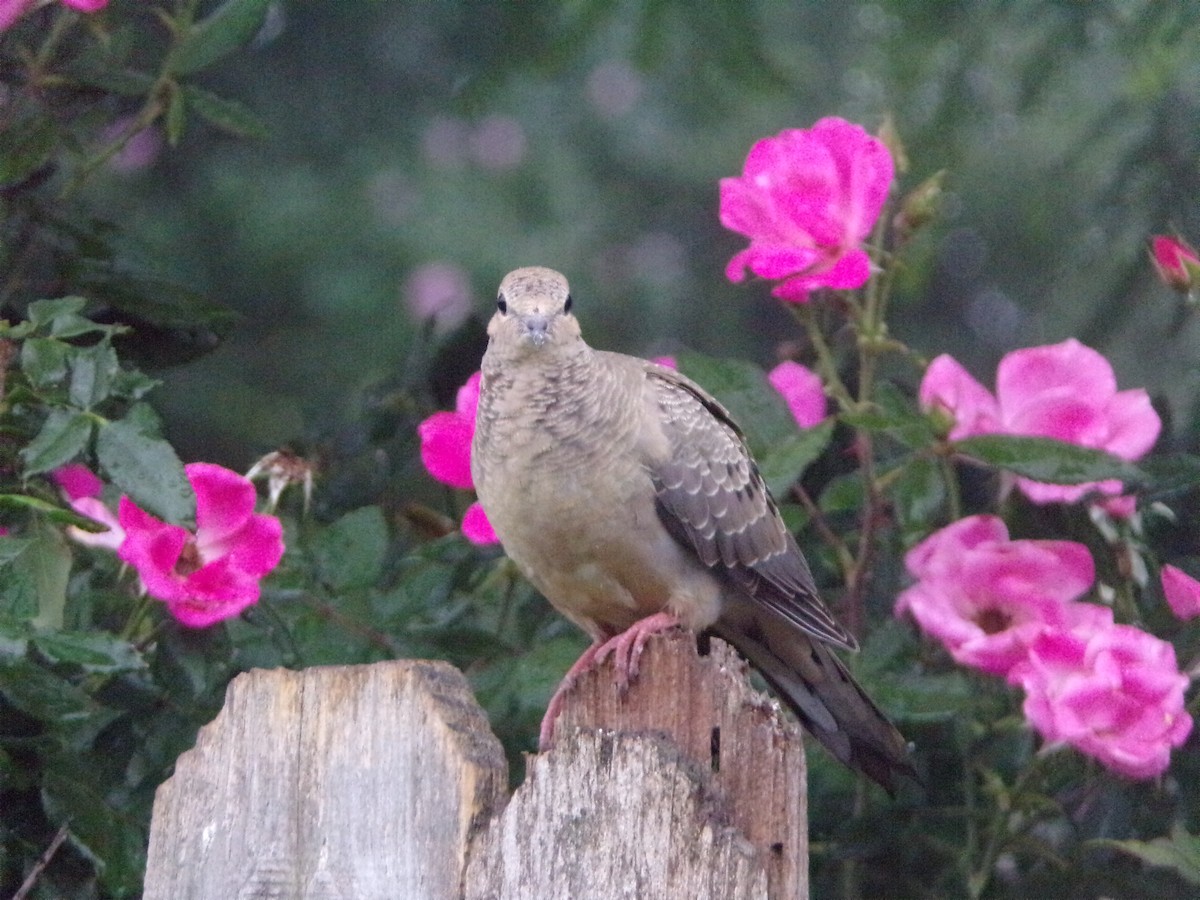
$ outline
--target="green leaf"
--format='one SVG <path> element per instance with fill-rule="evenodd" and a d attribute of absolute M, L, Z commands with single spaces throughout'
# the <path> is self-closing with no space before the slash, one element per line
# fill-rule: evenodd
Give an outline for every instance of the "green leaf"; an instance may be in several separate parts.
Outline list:
<path fill-rule="evenodd" d="M 369 506 L 351 511 L 323 530 L 314 539 L 313 553 L 321 579 L 335 590 L 372 585 L 378 579 L 386 556 L 389 540 L 387 524 L 378 506 Z"/>
<path fill-rule="evenodd" d="M 29 548 L 34 542 L 30 539 L 0 536 L 0 618 L 19 620 L 32 620 L 38 613 L 38 595 L 36 585 L 29 582 L 18 569 L 17 561 Z"/>
<path fill-rule="evenodd" d="M 172 51 L 168 60 L 169 71 L 179 75 L 186 75 L 210 65 L 249 42 L 260 29 L 272 0 L 227 0 L 208 16 L 191 27 Z"/>
<path fill-rule="evenodd" d="M 1149 865 L 1169 868 L 1191 884 L 1200 885 L 1200 838 L 1187 832 L 1181 824 L 1177 822 L 1173 825 L 1170 837 L 1160 837 L 1150 841 L 1130 840 L 1095 840 L 1087 842 L 1089 846 L 1097 846 L 1113 848 L 1137 857 Z"/>
<path fill-rule="evenodd" d="M 66 730 L 103 716 L 107 711 L 76 685 L 27 659 L 0 661 L 0 694 L 17 709 L 38 720 Z"/>
<path fill-rule="evenodd" d="M 71 365 L 71 380 L 69 394 L 71 403 L 84 409 L 89 409 L 110 397 L 114 377 L 120 370 L 120 364 L 115 351 L 109 341 L 105 340 L 91 347 L 78 349 L 74 352 Z"/>
<path fill-rule="evenodd" d="M 246 106 L 233 100 L 221 97 L 192 85 L 187 85 L 182 89 L 188 105 L 205 120 L 224 131 L 238 136 L 261 140 L 265 140 L 270 137 L 270 131 L 262 120 Z"/>
<path fill-rule="evenodd" d="M 680 371 L 699 384 L 729 410 L 731 416 L 743 432 L 756 457 L 765 455 L 773 445 L 790 440 L 797 432 L 796 421 L 788 409 L 784 400 L 770 384 L 761 368 L 747 361 L 719 359 L 687 352 L 679 357 Z"/>
<path fill-rule="evenodd" d="M 99 533 L 107 529 L 93 519 L 80 515 L 72 510 L 28 494 L 0 494 L 0 508 L 35 512 L 57 525 L 78 527 L 86 531 Z"/>
<path fill-rule="evenodd" d="M 971 707 L 977 694 L 970 679 L 960 671 L 935 674 L 895 674 L 870 685 L 869 689 L 874 698 L 893 718 L 908 722 L 942 722 L 952 720 Z"/>
<path fill-rule="evenodd" d="M 0 616 L 0 664 L 10 660 L 23 659 L 27 654 L 29 642 L 32 631 L 27 623 L 8 620 L 4 616 Z"/>
<path fill-rule="evenodd" d="M 1189 491 L 1200 484 L 1200 455 L 1181 454 L 1157 455 L 1145 459 L 1138 465 L 1150 479 L 1148 499 L 1161 499 Z"/>
<path fill-rule="evenodd" d="M 852 427 L 888 434 L 907 447 L 917 449 L 933 445 L 937 437 L 932 423 L 928 417 L 915 408 L 910 398 L 891 382 L 883 381 L 877 385 L 874 405 L 866 411 L 842 413 L 841 419 Z"/>
<path fill-rule="evenodd" d="M 65 539 L 60 531 L 45 521 L 36 523 L 30 530 L 33 536 L 29 547 L 13 564 L 13 574 L 15 578 L 33 586 L 37 597 L 38 611 L 32 622 L 38 628 L 58 628 L 62 625 L 72 558 Z"/>
<path fill-rule="evenodd" d="M 60 319 L 69 319 L 75 321 L 86 305 L 86 299 L 79 296 L 68 296 L 60 298 L 40 300 L 30 304 L 28 313 L 30 321 L 38 328 L 53 331 L 55 321 Z"/>
<path fill-rule="evenodd" d="M 144 873 L 146 834 L 138 816 L 132 814 L 128 800 L 122 799 L 123 785 L 114 782 L 108 767 L 92 753 L 74 753 L 60 752 L 48 758 L 43 778 L 42 800 L 48 819 L 55 823 L 68 823 L 71 845 L 97 867 L 104 896 L 129 897 L 139 894 Z"/>
<path fill-rule="evenodd" d="M 759 458 L 759 468 L 771 494 L 777 498 L 782 497 L 801 476 L 807 467 L 818 458 L 828 445 L 832 437 L 835 425 L 834 419 L 830 418 L 808 429 L 799 430 L 785 439 L 770 446 Z"/>
<path fill-rule="evenodd" d="M 195 497 L 182 465 L 173 448 L 164 440 L 148 436 L 135 425 L 122 419 L 106 423 L 100 427 L 96 447 L 99 463 L 114 484 L 142 508 L 173 524 L 185 524 L 195 516 Z"/>
<path fill-rule="evenodd" d="M 31 337 L 23 342 L 21 350 L 21 367 L 34 387 L 41 390 L 53 388 L 65 379 L 69 370 L 69 358 L 72 350 L 67 344 L 52 338 Z"/>
<path fill-rule="evenodd" d="M 891 490 L 897 520 L 905 531 L 927 531 L 930 522 L 936 521 L 936 516 L 946 499 L 946 490 L 940 469 L 936 462 L 925 457 L 912 457 L 905 462 Z"/>
<path fill-rule="evenodd" d="M 1135 466 L 1105 452 L 1048 438 L 1005 435 L 980 435 L 956 442 L 955 447 L 963 455 L 989 465 L 1010 471 L 1033 480 L 1051 484 L 1074 485 L 1109 479 L 1117 479 L 1127 484 L 1145 482 L 1145 475 Z"/>
<path fill-rule="evenodd" d="M 94 419 L 85 413 L 69 410 L 55 409 L 50 411 L 40 431 L 26 447 L 21 450 L 20 455 L 25 464 L 25 475 L 31 476 L 52 470 L 69 462 L 85 450 L 91 437 Z"/>
<path fill-rule="evenodd" d="M 50 162 L 57 146 L 59 135 L 50 116 L 25 115 L 17 118 L 15 122 L 7 122 L 5 128 L 0 130 L 0 185 L 16 185 Z"/>
<path fill-rule="evenodd" d="M 65 632 L 51 631 L 35 635 L 32 640 L 34 646 L 51 664 L 63 664 L 81 667 L 87 674 L 108 674 L 146 669 L 146 662 L 134 646 L 127 641 L 105 632 Z"/>

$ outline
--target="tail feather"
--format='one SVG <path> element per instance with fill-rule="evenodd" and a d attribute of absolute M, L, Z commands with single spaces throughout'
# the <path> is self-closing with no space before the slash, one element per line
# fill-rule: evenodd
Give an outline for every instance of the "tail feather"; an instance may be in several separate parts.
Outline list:
<path fill-rule="evenodd" d="M 908 755 L 907 742 L 854 679 L 843 662 L 826 646 L 747 597 L 730 601 L 712 631 L 735 647 L 761 673 L 808 730 L 843 764 L 862 772 L 893 794 L 895 775 L 916 776 Z"/>

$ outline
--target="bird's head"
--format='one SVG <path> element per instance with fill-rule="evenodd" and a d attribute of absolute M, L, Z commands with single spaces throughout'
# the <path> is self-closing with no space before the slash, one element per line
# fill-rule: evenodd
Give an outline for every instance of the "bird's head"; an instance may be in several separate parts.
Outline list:
<path fill-rule="evenodd" d="M 556 349 L 571 349 L 583 346 L 579 324 L 571 311 L 572 300 L 566 278 L 555 270 L 542 267 L 527 267 L 512 271 L 502 280 L 497 297 L 497 309 L 488 326 L 490 345 L 516 357 Z"/>

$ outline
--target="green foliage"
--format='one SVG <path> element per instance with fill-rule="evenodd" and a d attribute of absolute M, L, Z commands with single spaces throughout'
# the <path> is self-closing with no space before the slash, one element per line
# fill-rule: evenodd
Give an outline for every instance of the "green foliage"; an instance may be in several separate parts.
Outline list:
<path fill-rule="evenodd" d="M 416 422 L 449 405 L 483 347 L 477 316 L 453 328 L 397 312 L 397 285 L 426 261 L 451 262 L 482 297 L 512 264 L 544 261 L 570 272 L 591 342 L 649 355 L 678 337 L 716 354 L 679 352 L 681 370 L 715 395 L 741 426 L 824 591 L 864 638 L 851 669 L 911 740 L 922 780 L 891 802 L 816 750 L 809 758 L 814 893 L 853 896 L 1191 896 L 1197 881 L 1200 769 L 1194 737 L 1161 783 L 1125 783 L 1072 751 L 1037 751 L 1012 689 L 959 667 L 890 612 L 905 579 L 902 554 L 937 527 L 970 512 L 1001 511 L 1015 534 L 1086 540 L 1102 577 L 1094 599 L 1174 642 L 1182 665 L 1194 668 L 1200 635 L 1167 615 L 1153 576 L 1164 561 L 1196 560 L 1200 482 L 1192 345 L 1143 262 L 1143 236 L 1171 225 L 1197 235 L 1197 18 L 1181 6 L 1018 2 L 962 11 L 938 3 L 853 3 L 836 18 L 814 5 L 759 3 L 702 12 L 683 2 L 475 4 L 310 4 L 261 0 L 116 0 L 94 17 L 44 4 L 0 35 L 0 723 L 0 896 L 12 895 L 59 833 L 67 838 L 37 878 L 33 896 L 137 896 L 154 790 L 220 707 L 230 678 L 251 667 L 352 664 L 397 657 L 444 658 L 465 670 L 520 776 L 551 690 L 585 644 L 498 553 L 469 545 L 453 531 L 468 498 L 436 487 L 417 464 Z M 913 211 L 896 243 L 876 246 L 878 306 L 824 297 L 796 323 L 768 305 L 762 285 L 730 286 L 720 272 L 738 241 L 715 230 L 715 180 L 735 173 L 752 139 L 838 111 L 872 125 L 891 109 L 913 165 L 892 208 Z M 243 615 L 204 630 L 183 628 L 109 552 L 68 538 L 104 528 L 70 509 L 50 477 L 62 465 L 83 461 L 102 476 L 110 509 L 122 494 L 166 521 L 190 526 L 196 505 L 180 459 L 246 461 L 285 441 L 300 449 L 278 487 L 317 477 L 311 505 L 293 486 L 263 502 L 284 522 L 287 554 Z M 1044 439 L 985 436 L 952 443 L 913 398 L 923 355 L 949 350 L 976 372 L 1044 332 L 1073 333 L 1115 359 L 1122 383 L 1152 386 L 1169 423 L 1161 451 L 1135 464 Z M 1039 507 L 998 491 L 1015 475 L 1067 485 L 1117 478 L 1139 491 L 1141 520 L 1094 524 L 1079 508 Z M 824 423 L 800 431 L 763 369 L 783 356 L 820 368 L 834 406 Z M 139 140 L 161 136 L 167 146 L 155 163 L 132 163 Z M 517 163 L 487 155 L 516 134 Z M 931 221 L 933 193 L 942 196 L 945 217 Z"/>

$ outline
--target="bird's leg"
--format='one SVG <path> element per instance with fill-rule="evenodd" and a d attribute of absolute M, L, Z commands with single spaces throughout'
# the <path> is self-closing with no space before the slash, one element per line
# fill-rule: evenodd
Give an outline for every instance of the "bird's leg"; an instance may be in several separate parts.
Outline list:
<path fill-rule="evenodd" d="M 593 655 L 593 664 L 600 665 L 611 654 L 614 658 L 618 688 L 622 695 L 626 692 L 631 681 L 637 677 L 640 656 L 650 635 L 680 625 L 678 618 L 669 612 L 659 612 L 636 622 L 623 632 L 610 639 L 599 647 Z"/>
<path fill-rule="evenodd" d="M 597 640 L 585 650 L 564 676 L 549 702 L 540 727 L 539 736 L 539 750 L 544 751 L 551 748 L 554 724 L 561 710 L 565 696 L 574 686 L 579 676 L 591 666 L 598 652 L 609 643 Z"/>
<path fill-rule="evenodd" d="M 573 688 L 580 675 L 585 671 L 604 662 L 611 654 L 614 658 L 618 689 L 623 694 L 638 672 L 638 661 L 649 635 L 680 625 L 678 618 L 669 613 L 659 612 L 636 622 L 623 632 L 603 642 L 593 643 L 569 669 L 550 701 L 542 721 L 539 736 L 539 750 L 546 751 L 552 744 L 554 724 L 561 711 L 566 694 Z"/>

